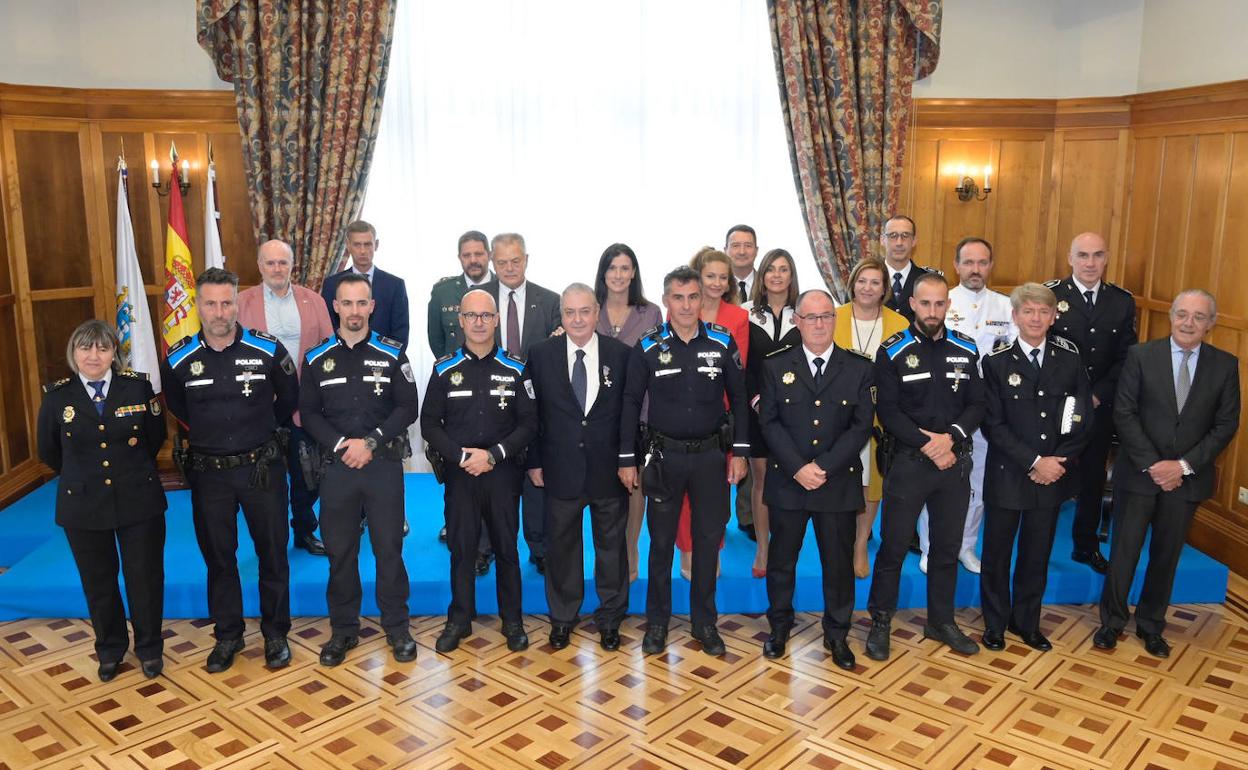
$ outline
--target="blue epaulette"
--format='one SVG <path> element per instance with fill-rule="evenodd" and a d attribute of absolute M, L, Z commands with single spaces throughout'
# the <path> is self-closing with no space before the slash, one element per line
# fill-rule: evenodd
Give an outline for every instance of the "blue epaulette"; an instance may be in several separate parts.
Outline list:
<path fill-rule="evenodd" d="M 501 348 L 496 351 L 495 359 L 504 365 L 513 370 L 518 374 L 523 374 L 526 362 L 523 359 L 512 356 Z"/>
<path fill-rule="evenodd" d="M 973 354 L 978 355 L 977 345 L 972 338 L 954 329 L 947 329 L 947 337 L 950 342 L 967 350 Z"/>
<path fill-rule="evenodd" d="M 397 341 L 379 334 L 374 331 L 370 333 L 370 337 L 367 344 L 371 347 L 397 360 L 402 352 L 402 345 Z"/>
<path fill-rule="evenodd" d="M 167 358 L 170 367 L 175 368 L 188 357 L 202 347 L 202 342 L 197 334 L 184 338 L 168 351 Z"/>
<path fill-rule="evenodd" d="M 434 367 L 436 375 L 440 376 L 466 359 L 466 355 L 461 347 L 437 360 Z"/>
<path fill-rule="evenodd" d="M 917 342 L 910 328 L 904 330 L 896 333 L 884 341 L 885 351 L 890 360 L 894 359 L 907 347 Z"/>
<path fill-rule="evenodd" d="M 704 327 L 709 338 L 720 344 L 727 350 L 732 339 L 730 334 L 725 327 L 709 322 L 703 322 Z"/>
<path fill-rule="evenodd" d="M 244 329 L 240 338 L 242 343 L 262 351 L 271 356 L 275 356 L 278 344 L 276 339 L 268 334 L 251 329 Z"/>
<path fill-rule="evenodd" d="M 671 336 L 671 332 L 669 323 L 663 323 L 649 330 L 642 335 L 641 340 L 641 344 L 643 352 L 647 352 L 653 347 Z"/>
<path fill-rule="evenodd" d="M 305 357 L 305 365 L 310 365 L 321 356 L 338 345 L 339 343 L 337 336 L 331 336 L 318 343 L 306 352 Z"/>

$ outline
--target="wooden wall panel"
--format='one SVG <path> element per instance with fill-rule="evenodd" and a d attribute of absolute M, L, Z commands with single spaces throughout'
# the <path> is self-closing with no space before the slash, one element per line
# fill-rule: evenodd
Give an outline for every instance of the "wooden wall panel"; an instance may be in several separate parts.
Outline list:
<path fill-rule="evenodd" d="M 1240 318 L 1248 318 L 1248 292 L 1243 289 L 1248 286 L 1248 132 L 1238 132 L 1233 134 L 1231 157 L 1229 164 L 1227 202 L 1218 264 L 1219 310 L 1223 314 Z"/>
<path fill-rule="evenodd" d="M 0 387 L 0 422 L 3 426 L 3 470 L 7 472 L 31 458 L 33 451 L 27 426 L 27 408 L 25 400 L 25 389 L 20 387 Z M 16 319 L 16 307 L 13 302 L 0 305 L 0 371 L 16 373 L 21 372 L 18 329 Z"/>
<path fill-rule="evenodd" d="M 1229 166 L 1227 155 L 1231 146 L 1230 136 L 1224 134 L 1206 134 L 1196 138 L 1196 150 L 1191 201 L 1188 214 L 1187 236 L 1179 285 L 1183 288 L 1199 288 L 1214 291 L 1215 259 L 1222 236 Z"/>
<path fill-rule="evenodd" d="M 92 272 L 88 239 L 86 207 L 82 192 L 80 137 L 78 130 L 18 130 L 13 131 L 16 164 L 18 175 L 26 262 L 33 267 L 29 272 L 30 289 L 34 290 L 92 286 Z"/>
<path fill-rule="evenodd" d="M 1134 146 L 1134 164 L 1131 173 L 1130 198 L 1127 220 L 1127 234 L 1121 259 L 1125 266 L 1120 278 L 1123 286 L 1138 296 L 1145 295 L 1148 268 L 1155 252 L 1155 233 L 1156 211 L 1160 201 L 1162 192 L 1160 184 L 1163 141 L 1159 137 L 1136 139 Z"/>
<path fill-rule="evenodd" d="M 219 230 L 227 267 L 238 274 L 242 285 L 255 285 L 261 281 L 256 261 L 257 244 L 255 236 L 243 164 L 241 137 L 237 131 L 227 133 L 221 132 L 207 134 L 212 145 L 217 173 L 218 210 L 221 216 Z"/>
<path fill-rule="evenodd" d="M 1154 234 L 1154 257 L 1152 261 L 1151 281 L 1147 285 L 1145 296 L 1167 303 L 1179 289 L 1181 278 L 1180 271 L 1186 243 L 1188 218 L 1191 205 L 1196 138 L 1189 135 L 1168 137 L 1164 143 L 1161 173 L 1158 184 L 1165 201 L 1157 207 Z"/>
<path fill-rule="evenodd" d="M 1051 277 L 1069 274 L 1068 257 L 1070 244 L 1076 235 L 1089 231 L 1099 233 L 1109 242 L 1112 236 L 1113 193 L 1116 176 L 1115 171 L 1118 149 L 1117 140 L 1101 138 L 1085 139 L 1070 134 L 1064 138 L 1058 173 L 1056 207 L 1056 227 L 1053 240 L 1054 250 L 1050 253 L 1047 274 Z"/>
<path fill-rule="evenodd" d="M 1045 140 L 1003 140 L 999 144 L 996 178 L 990 199 L 993 211 L 989 239 L 994 248 L 993 283 L 1011 287 L 1031 279 L 1042 271 L 1039 259 L 1044 240 L 1042 210 L 1047 176 L 1044 172 Z"/>

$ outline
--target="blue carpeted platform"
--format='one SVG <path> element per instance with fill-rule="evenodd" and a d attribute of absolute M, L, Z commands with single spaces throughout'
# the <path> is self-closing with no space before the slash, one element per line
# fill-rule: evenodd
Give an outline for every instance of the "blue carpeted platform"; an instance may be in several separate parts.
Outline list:
<path fill-rule="evenodd" d="M 86 617 L 86 609 L 77 572 L 65 539 L 53 522 L 54 480 L 0 511 L 0 564 L 10 567 L 0 578 L 0 620 L 34 617 Z M 442 520 L 442 492 L 429 473 L 406 475 L 407 510 L 412 532 L 405 542 L 404 555 L 411 583 L 410 609 L 414 615 L 443 615 L 449 602 L 449 554 L 435 539 Z M 206 617 L 205 568 L 195 540 L 191 520 L 189 491 L 170 493 L 166 555 L 166 618 Z M 727 613 L 760 613 L 767 608 L 764 580 L 751 578 L 754 544 L 730 525 L 724 550 L 717 598 L 720 611 Z M 1085 566 L 1070 562 L 1069 518 L 1073 510 L 1068 505 L 1059 524 L 1045 604 L 1092 603 L 1099 599 L 1102 579 Z M 1225 597 L 1228 575 L 1227 567 L 1191 547 L 1185 548 L 1172 596 L 1175 603 L 1221 603 Z M 291 550 L 291 612 L 298 616 L 324 616 L 328 560 Z M 819 565 L 813 535 L 808 533 L 798 567 L 796 605 L 799 610 L 820 610 L 822 605 Z M 255 557 L 240 516 L 240 566 L 243 577 L 246 614 L 258 615 Z M 918 570 L 918 556 L 909 556 L 901 579 L 900 607 L 925 606 L 926 577 Z M 527 561 L 527 548 L 520 542 L 524 581 L 523 606 L 527 613 L 545 612 L 543 579 Z M 979 604 L 978 576 L 960 571 L 956 600 L 959 607 Z M 374 615 L 371 551 L 365 546 L 360 557 L 364 589 L 364 615 Z M 641 546 L 643 576 L 632 585 L 630 612 L 644 613 L 646 583 L 643 570 L 649 543 L 643 527 Z M 496 612 L 494 571 L 477 581 L 479 613 Z M 673 612 L 688 613 L 688 583 L 680 578 L 674 565 Z M 857 581 L 858 608 L 865 607 L 870 581 Z M 1131 600 L 1138 594 L 1147 557 L 1145 548 Z M 592 584 L 586 588 L 586 613 L 596 604 Z M 586 575 L 592 574 L 592 553 L 587 546 Z M 587 527 L 585 543 L 592 543 Z"/>

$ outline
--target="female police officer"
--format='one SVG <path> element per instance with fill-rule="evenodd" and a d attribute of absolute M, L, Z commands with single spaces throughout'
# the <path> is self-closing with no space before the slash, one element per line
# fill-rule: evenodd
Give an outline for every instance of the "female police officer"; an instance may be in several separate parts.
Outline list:
<path fill-rule="evenodd" d="M 67 360 L 74 375 L 46 385 L 38 420 L 38 451 L 41 460 L 59 474 L 55 520 L 64 530 L 78 568 L 95 635 L 99 679 L 106 682 L 114 678 L 129 644 L 125 613 L 118 584 L 118 551 L 134 628 L 136 654 L 145 677 L 154 678 L 162 672 L 163 557 L 166 502 L 154 460 L 167 435 L 164 416 L 145 375 L 122 370 L 118 356 L 118 337 L 112 328 L 100 320 L 90 320 L 74 329 L 67 346 Z"/>

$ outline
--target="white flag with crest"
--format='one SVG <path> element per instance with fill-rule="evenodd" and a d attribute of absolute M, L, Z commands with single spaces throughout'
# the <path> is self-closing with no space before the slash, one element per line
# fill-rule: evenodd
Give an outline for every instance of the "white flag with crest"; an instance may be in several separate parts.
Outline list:
<path fill-rule="evenodd" d="M 209 147 L 208 180 L 205 198 L 204 228 L 205 238 L 205 268 L 215 267 L 220 268 L 225 268 L 225 257 L 222 251 L 218 222 L 220 216 L 217 210 L 215 188 L 216 182 L 215 164 Z"/>
<path fill-rule="evenodd" d="M 116 229 L 116 323 L 123 360 L 130 369 L 147 374 L 155 392 L 161 392 L 160 376 L 154 330 L 151 319 L 147 296 L 139 264 L 126 191 L 127 168 L 124 159 L 119 159 L 118 170 Z"/>

